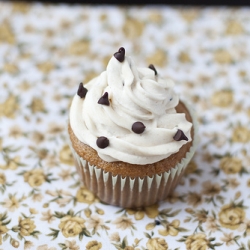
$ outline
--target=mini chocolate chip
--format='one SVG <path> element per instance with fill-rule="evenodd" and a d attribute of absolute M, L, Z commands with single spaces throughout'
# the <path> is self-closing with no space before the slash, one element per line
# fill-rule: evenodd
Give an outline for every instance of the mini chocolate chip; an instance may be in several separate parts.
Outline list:
<path fill-rule="evenodd" d="M 145 126 L 142 122 L 137 122 L 133 123 L 132 127 L 132 131 L 137 134 L 139 134 L 143 133 L 146 127 Z"/>
<path fill-rule="evenodd" d="M 103 149 L 109 146 L 109 142 L 108 138 L 107 138 L 103 136 L 100 137 L 99 136 L 96 142 L 97 146 L 102 149 Z"/>
<path fill-rule="evenodd" d="M 108 96 L 108 92 L 105 92 L 102 97 L 98 100 L 98 104 L 106 105 L 109 106 L 110 105 Z"/>
<path fill-rule="evenodd" d="M 84 98 L 86 95 L 88 90 L 84 87 L 82 81 L 79 85 L 78 91 L 77 92 L 78 96 L 81 96 L 79 97 Z"/>
<path fill-rule="evenodd" d="M 157 75 L 157 72 L 153 64 L 150 64 L 149 67 L 151 69 L 155 72 L 155 75 Z"/>
<path fill-rule="evenodd" d="M 119 52 L 114 53 L 114 57 L 120 62 L 123 62 L 125 58 L 125 50 L 122 46 L 118 51 Z"/>
<path fill-rule="evenodd" d="M 161 224 L 159 220 L 155 220 L 155 225 L 160 225 Z"/>
<path fill-rule="evenodd" d="M 178 129 L 176 133 L 173 138 L 175 141 L 179 141 L 184 140 L 188 141 L 188 139 L 182 130 Z"/>

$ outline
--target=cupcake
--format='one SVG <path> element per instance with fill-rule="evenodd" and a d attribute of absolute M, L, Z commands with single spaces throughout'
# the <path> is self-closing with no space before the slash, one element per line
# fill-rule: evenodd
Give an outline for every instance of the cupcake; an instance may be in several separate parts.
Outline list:
<path fill-rule="evenodd" d="M 111 57 L 106 70 L 97 77 L 85 84 L 80 84 L 71 104 L 68 129 L 71 146 L 76 167 L 84 186 L 97 195 L 102 202 L 126 208 L 132 208 L 148 206 L 165 199 L 176 186 L 181 178 L 188 163 L 194 154 L 196 146 L 197 127 L 194 113 L 184 102 L 180 101 L 178 97 L 173 91 L 174 83 L 171 79 L 162 79 L 153 65 L 146 68 L 137 68 L 131 58 L 125 55 L 125 49 L 121 48 Z"/>

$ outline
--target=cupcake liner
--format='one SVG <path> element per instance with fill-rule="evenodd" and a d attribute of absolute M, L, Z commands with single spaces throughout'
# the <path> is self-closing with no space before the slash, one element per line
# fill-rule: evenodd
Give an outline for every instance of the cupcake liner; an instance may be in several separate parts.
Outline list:
<path fill-rule="evenodd" d="M 77 170 L 84 185 L 95 194 L 104 202 L 109 204 L 126 208 L 131 208 L 148 206 L 165 199 L 175 188 L 182 176 L 187 165 L 193 156 L 198 144 L 197 132 L 198 126 L 196 121 L 196 117 L 193 110 L 185 103 L 185 104 L 189 111 L 192 118 L 194 130 L 194 136 L 192 145 L 189 151 L 186 155 L 177 165 L 166 172 L 160 174 L 156 174 L 152 176 L 147 176 L 142 178 L 138 177 L 133 178 L 129 177 L 123 177 L 119 175 L 113 176 L 111 172 L 106 172 L 100 168 L 91 164 L 78 155 L 72 146 L 71 147 Z"/>

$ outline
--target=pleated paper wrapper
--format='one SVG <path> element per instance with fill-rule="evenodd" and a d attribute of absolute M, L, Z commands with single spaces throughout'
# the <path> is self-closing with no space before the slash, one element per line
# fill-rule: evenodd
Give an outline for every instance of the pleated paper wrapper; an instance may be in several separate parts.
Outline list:
<path fill-rule="evenodd" d="M 76 167 L 84 186 L 90 190 L 102 201 L 109 204 L 126 208 L 132 208 L 148 206 L 152 205 L 159 201 L 166 199 L 169 194 L 173 191 L 183 175 L 186 167 L 194 155 L 198 142 L 197 132 L 198 128 L 196 117 L 192 109 L 185 104 L 188 108 L 193 121 L 194 136 L 192 145 L 186 155 L 177 165 L 166 172 L 159 174 L 148 176 L 142 178 L 138 177 L 133 178 L 129 177 L 123 177 L 119 175 L 113 176 L 111 172 L 106 172 L 102 169 L 94 165 L 92 165 L 77 154 L 73 147 L 71 146 Z"/>

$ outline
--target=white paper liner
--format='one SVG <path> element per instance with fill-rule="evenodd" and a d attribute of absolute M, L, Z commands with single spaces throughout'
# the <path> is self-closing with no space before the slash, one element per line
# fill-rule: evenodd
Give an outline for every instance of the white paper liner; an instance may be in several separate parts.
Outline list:
<path fill-rule="evenodd" d="M 186 153 L 186 157 L 181 160 L 177 165 L 168 171 L 161 174 L 156 174 L 151 177 L 147 176 L 143 178 L 138 177 L 134 178 L 128 177 L 123 178 L 119 175 L 113 176 L 111 172 L 107 172 L 89 163 L 77 154 L 75 150 L 71 147 L 76 164 L 77 170 L 80 175 L 83 184 L 100 198 L 100 200 L 109 204 L 127 208 L 148 206 L 165 199 L 168 195 L 175 188 L 183 174 L 186 167 L 193 156 L 197 147 L 198 141 L 198 126 L 196 117 L 193 110 L 185 103 L 184 103 L 188 109 L 192 118 L 194 131 L 193 142 L 189 152 Z"/>

